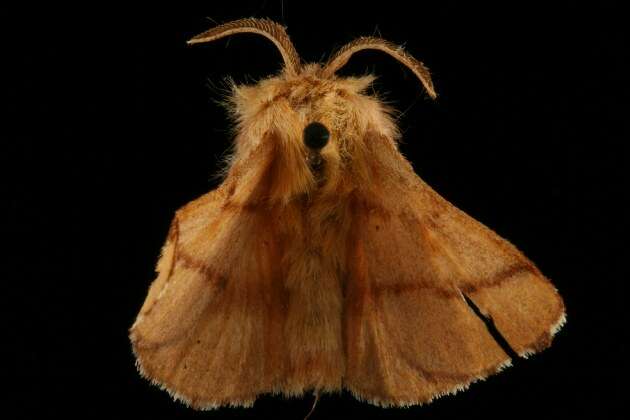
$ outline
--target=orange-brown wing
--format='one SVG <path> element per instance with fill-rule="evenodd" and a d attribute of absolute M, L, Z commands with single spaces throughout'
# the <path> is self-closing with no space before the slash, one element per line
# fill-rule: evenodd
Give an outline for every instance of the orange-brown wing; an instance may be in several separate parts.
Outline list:
<path fill-rule="evenodd" d="M 498 330 L 517 353 L 523 356 L 546 347 L 564 319 L 564 308 L 562 300 L 553 286 L 526 257 L 505 240 L 443 199 L 413 173 L 411 168 L 397 152 L 380 148 L 382 166 L 374 170 L 374 186 L 355 195 L 353 206 L 355 218 L 348 246 L 348 276 L 346 285 L 345 336 L 347 370 L 344 385 L 358 397 L 380 405 L 404 405 L 426 403 L 438 396 L 464 388 L 472 382 L 495 372 L 510 363 L 510 358 L 495 341 L 482 321 L 466 301 L 465 295 L 487 316 L 491 318 Z"/>
<path fill-rule="evenodd" d="M 250 405 L 259 393 L 275 390 L 284 369 L 282 327 L 284 298 L 278 269 L 280 265 L 276 253 L 272 223 L 265 211 L 231 204 L 224 187 L 202 197 L 179 210 L 174 219 L 157 268 L 159 273 L 133 326 L 130 334 L 139 369 L 144 376 L 168 391 L 175 397 L 196 408 L 210 408 L 222 405 Z"/>

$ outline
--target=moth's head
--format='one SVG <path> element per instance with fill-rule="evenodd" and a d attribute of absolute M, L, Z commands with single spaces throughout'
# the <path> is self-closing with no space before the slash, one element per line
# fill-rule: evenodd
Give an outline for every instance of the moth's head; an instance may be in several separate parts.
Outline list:
<path fill-rule="evenodd" d="M 228 103 L 237 124 L 235 147 L 228 170 L 228 182 L 232 182 L 231 193 L 244 202 L 263 200 L 286 203 L 300 197 L 342 195 L 369 183 L 371 170 L 379 159 L 373 143 L 389 142 L 394 149 L 398 131 L 391 117 L 392 110 L 368 92 L 375 76 L 341 77 L 336 75 L 336 71 L 347 63 L 352 54 L 363 49 L 377 49 L 387 53 L 409 67 L 418 77 L 431 97 L 436 96 L 428 71 L 424 65 L 407 54 L 399 47 L 379 38 L 362 37 L 344 46 L 325 64 L 301 64 L 300 58 L 282 26 L 265 19 L 243 19 L 218 26 L 191 39 L 189 43 L 209 42 L 234 33 L 250 32 L 265 36 L 277 46 L 284 60 L 284 67 L 279 75 L 265 79 L 253 85 L 233 85 Z"/>

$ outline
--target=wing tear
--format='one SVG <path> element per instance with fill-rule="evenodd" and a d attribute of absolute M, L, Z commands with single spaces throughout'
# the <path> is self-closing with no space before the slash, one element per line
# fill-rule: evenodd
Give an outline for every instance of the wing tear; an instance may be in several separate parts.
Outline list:
<path fill-rule="evenodd" d="M 501 348 L 512 360 L 516 360 L 519 358 L 518 354 L 510 345 L 506 339 L 499 331 L 494 322 L 491 316 L 483 314 L 479 308 L 475 304 L 465 293 L 462 293 L 463 298 L 469 307 L 475 314 L 485 325 L 489 333 L 495 341 Z"/>

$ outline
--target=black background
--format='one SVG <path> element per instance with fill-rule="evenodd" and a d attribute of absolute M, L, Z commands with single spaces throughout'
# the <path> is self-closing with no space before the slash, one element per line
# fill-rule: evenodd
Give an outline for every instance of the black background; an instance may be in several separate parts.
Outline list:
<path fill-rule="evenodd" d="M 34 8 L 4 15 L 8 24 L 19 22 L 10 39 L 15 57 L 5 63 L 15 73 L 4 83 L 11 111 L 6 123 L 15 129 L 2 143 L 3 186 L 9 213 L 1 225 L 11 251 L 4 282 L 10 310 L 5 322 L 11 338 L 6 347 L 14 353 L 8 368 L 20 374 L 6 409 L 16 410 L 13 416 L 30 418 L 34 412 L 122 418 L 133 415 L 156 418 L 303 418 L 313 399 L 260 398 L 253 409 L 224 409 L 200 414 L 179 404 L 138 376 L 126 334 L 154 277 L 153 268 L 174 210 L 218 185 L 213 176 L 230 142 L 230 125 L 224 110 L 213 101 L 220 99 L 225 76 L 246 84 L 278 72 L 282 61 L 273 44 L 261 37 L 244 34 L 203 46 L 187 47 L 185 40 L 217 23 L 243 17 L 269 17 L 285 25 L 304 61 L 319 61 L 356 36 L 376 34 L 400 44 L 431 68 L 439 99 L 431 102 L 411 72 L 381 52 L 363 52 L 355 56 L 340 74 L 377 73 L 376 89 L 404 113 L 398 122 L 405 135 L 401 148 L 420 176 L 451 202 L 513 242 L 551 278 L 565 299 L 569 320 L 551 348 L 459 394 L 443 398 L 422 408 L 384 410 L 356 401 L 346 393 L 322 398 L 312 418 L 413 418 L 542 417 L 574 415 L 610 415 L 621 405 L 626 345 L 621 343 L 627 271 L 621 269 L 622 236 L 627 220 L 620 203 L 626 194 L 625 174 L 627 133 L 620 130 L 627 115 L 627 72 L 622 66 L 629 56 L 620 7 L 601 3 L 595 8 L 557 2 L 484 6 L 473 2 L 382 2 L 341 6 L 341 2 L 206 2 L 204 7 L 185 11 L 155 4 L 142 8 L 94 6 Z"/>

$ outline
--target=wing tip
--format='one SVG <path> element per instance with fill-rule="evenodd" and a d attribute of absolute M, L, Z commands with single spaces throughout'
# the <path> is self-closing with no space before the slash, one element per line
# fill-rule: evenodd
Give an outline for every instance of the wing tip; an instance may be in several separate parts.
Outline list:
<path fill-rule="evenodd" d="M 563 310 L 560 316 L 554 324 L 553 323 L 549 332 L 552 337 L 556 335 L 566 324 L 567 322 L 567 318 L 566 311 Z"/>
<path fill-rule="evenodd" d="M 522 358 L 527 359 L 531 356 L 540 352 L 550 347 L 554 336 L 567 324 L 567 316 L 565 311 L 563 310 L 557 319 L 545 333 L 531 344 L 518 351 L 518 355 Z"/>

